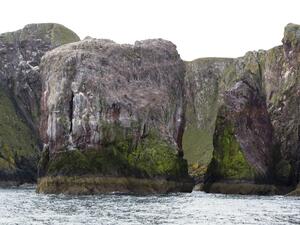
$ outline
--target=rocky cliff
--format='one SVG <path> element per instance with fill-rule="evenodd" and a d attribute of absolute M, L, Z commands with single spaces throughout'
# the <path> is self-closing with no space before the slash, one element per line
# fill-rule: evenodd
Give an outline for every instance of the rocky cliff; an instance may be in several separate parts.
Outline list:
<path fill-rule="evenodd" d="M 200 171 L 201 176 L 205 173 L 205 190 L 211 192 L 237 193 L 246 194 L 253 193 L 266 194 L 283 192 L 281 187 L 289 187 L 283 191 L 299 187 L 300 173 L 300 84 L 299 78 L 300 26 L 288 23 L 284 32 L 283 44 L 266 51 L 252 51 L 239 58 L 206 58 L 184 63 L 171 42 L 159 39 L 139 41 L 132 45 L 121 45 L 109 40 L 101 40 L 90 38 L 80 41 L 74 32 L 58 24 L 31 24 L 18 31 L 0 35 L 0 184 L 14 184 L 36 181 L 38 167 L 40 178 L 38 191 L 49 193 L 95 193 L 112 191 L 133 192 L 155 192 L 190 191 L 193 183 L 188 174 L 186 162 L 183 156 Z"/>
<path fill-rule="evenodd" d="M 198 163 L 202 165 L 208 165 L 211 159 L 213 149 L 212 140 L 218 109 L 223 101 L 222 97 L 224 92 L 235 80 L 235 74 L 232 67 L 234 59 L 218 58 L 205 58 L 196 60 L 190 62 L 186 62 L 186 74 L 185 78 L 186 94 L 187 107 L 186 110 L 186 128 L 183 137 L 183 146 L 185 153 L 185 158 L 192 164 Z"/>
<path fill-rule="evenodd" d="M 61 25 L 55 24 L 33 24 L 25 26 L 23 29 L 13 32 L 0 34 L 0 128 L 0 184 L 15 184 L 25 182 L 33 182 L 36 178 L 36 171 L 40 148 L 40 143 L 38 135 L 39 108 L 42 86 L 39 71 L 39 65 L 41 57 L 45 54 L 45 52 L 63 44 L 80 40 L 78 36 L 70 30 Z"/>
<path fill-rule="evenodd" d="M 219 88 L 213 93 L 219 93 L 218 97 L 222 99 L 221 104 L 216 104 L 215 95 L 203 99 L 209 108 L 215 111 L 219 109 L 219 114 L 215 128 L 213 146 L 214 146 L 213 157 L 206 175 L 206 191 L 221 191 L 220 186 L 212 188 L 212 184 L 221 181 L 239 183 L 248 182 L 291 186 L 296 185 L 299 181 L 299 109 L 300 105 L 299 98 L 299 75 L 298 62 L 300 30 L 298 25 L 290 24 L 286 26 L 282 45 L 266 51 L 250 52 L 243 57 L 235 59 L 227 67 L 214 73 L 212 77 L 228 77 L 228 67 L 232 72 L 233 82 L 224 85 L 225 89 Z M 205 76 L 195 73 L 191 75 L 193 79 L 206 80 Z M 274 192 L 273 187 L 261 188 L 259 193 Z M 206 116 L 198 110 L 197 119 Z M 211 119 L 216 120 L 216 113 L 211 113 Z M 198 101 L 203 101 L 198 95 Z M 213 104 L 208 102 L 213 99 Z M 238 162 L 233 163 L 237 158 Z M 253 192 L 252 188 L 249 192 Z"/>
<path fill-rule="evenodd" d="M 38 190 L 41 192 L 94 193 L 110 191 L 135 192 L 153 192 L 190 191 L 193 185 L 187 173 L 187 163 L 182 157 L 182 139 L 185 123 L 185 101 L 184 97 L 185 91 L 184 81 L 185 67 L 176 50 L 175 45 L 168 41 L 159 39 L 153 40 L 138 41 L 133 45 L 121 45 L 109 40 L 100 40 L 89 38 L 82 41 L 62 46 L 47 53 L 43 58 L 41 63 L 42 85 L 41 116 L 40 131 L 44 146 L 44 156 L 41 167 L 44 171 L 45 177 L 40 180 Z M 81 185 L 77 184 L 81 179 Z M 158 183 L 162 182 L 161 188 Z"/>

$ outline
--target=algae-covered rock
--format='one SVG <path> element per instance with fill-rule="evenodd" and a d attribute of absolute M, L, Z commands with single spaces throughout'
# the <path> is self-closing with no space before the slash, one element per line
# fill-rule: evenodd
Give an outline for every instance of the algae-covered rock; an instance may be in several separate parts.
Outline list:
<path fill-rule="evenodd" d="M 43 82 L 42 111 L 40 129 L 45 148 L 49 150 L 49 162 L 43 162 L 42 168 L 45 168 L 46 177 L 66 176 L 127 177 L 170 180 L 178 182 L 187 182 L 192 190 L 192 183 L 188 177 L 186 161 L 182 157 L 182 138 L 185 120 L 184 115 L 185 106 L 184 95 L 184 79 L 185 67 L 176 50 L 176 46 L 170 42 L 161 39 L 141 41 L 137 42 L 133 45 L 121 45 L 109 40 L 100 40 L 89 38 L 83 41 L 62 46 L 47 53 L 42 60 L 41 67 Z M 47 192 L 47 185 L 43 184 L 42 192 Z M 119 191 L 117 185 L 114 191 Z"/>
<path fill-rule="evenodd" d="M 6 33 L 0 35 L 0 124 L 0 180 L 4 185 L 4 181 L 16 184 L 23 182 L 31 182 L 35 180 L 40 147 L 38 133 L 37 131 L 39 118 L 39 103 L 41 95 L 41 88 L 42 86 L 39 71 L 39 65 L 41 57 L 49 50 L 63 44 L 80 40 L 78 36 L 68 29 L 61 25 L 55 24 L 31 24 L 18 31 Z"/>
<path fill-rule="evenodd" d="M 220 108 L 218 116 L 216 122 L 216 126 L 213 139 L 213 143 L 214 147 L 213 156 L 208 168 L 205 179 L 205 183 L 209 184 L 217 181 L 224 180 L 246 180 L 250 181 L 254 179 L 255 173 L 254 169 L 245 158 L 245 153 L 242 148 L 235 135 L 235 127 L 230 117 L 229 110 L 224 106 Z"/>

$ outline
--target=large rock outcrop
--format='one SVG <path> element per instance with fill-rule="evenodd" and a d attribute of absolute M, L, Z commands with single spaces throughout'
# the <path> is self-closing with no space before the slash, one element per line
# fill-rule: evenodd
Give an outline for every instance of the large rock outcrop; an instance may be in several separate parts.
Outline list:
<path fill-rule="evenodd" d="M 281 177 L 284 173 L 288 181 L 294 184 L 299 183 L 300 179 L 300 72 L 299 68 L 300 46 L 300 25 L 288 24 L 285 28 L 283 41 L 283 46 L 277 47 L 268 51 L 268 56 L 266 59 L 265 77 L 267 101 L 269 112 L 274 129 L 276 144 L 278 147 L 283 158 L 277 171 Z"/>
<path fill-rule="evenodd" d="M 38 192 L 93 193 L 112 191 L 133 192 L 152 192 L 191 191 L 192 183 L 188 176 L 186 162 L 182 157 L 182 138 L 185 122 L 184 78 L 185 67 L 176 50 L 176 46 L 170 42 L 162 39 L 139 41 L 132 45 L 121 45 L 109 40 L 100 40 L 88 38 L 83 41 L 62 46 L 47 53 L 42 60 L 41 67 L 43 90 L 41 105 L 41 121 L 40 128 L 42 139 L 45 144 L 44 149 L 44 157 L 41 163 L 41 168 L 46 176 L 39 181 Z M 158 183 L 162 182 L 161 188 Z"/>
<path fill-rule="evenodd" d="M 31 24 L 18 31 L 0 34 L 0 128 L 0 184 L 15 184 L 25 182 L 33 182 L 36 178 L 37 162 L 39 157 L 40 145 L 38 134 L 39 109 L 42 86 L 39 71 L 39 65 L 41 57 L 45 54 L 45 52 L 63 44 L 80 40 L 78 36 L 70 30 L 59 24 Z"/>
<path fill-rule="evenodd" d="M 283 41 L 283 45 L 274 48 L 267 51 L 249 52 L 243 57 L 234 60 L 233 65 L 236 75 L 236 82 L 224 92 L 223 100 L 226 113 L 220 118 L 224 118 L 228 122 L 216 123 L 221 125 L 215 128 L 214 140 L 225 140 L 228 132 L 224 132 L 224 124 L 231 129 L 232 137 L 230 143 L 238 143 L 240 151 L 245 161 L 254 175 L 250 180 L 255 183 L 271 183 L 288 186 L 295 185 L 299 182 L 299 151 L 300 147 L 299 124 L 300 93 L 299 78 L 299 37 L 300 28 L 298 25 L 288 24 L 285 29 Z M 214 156 L 207 173 L 207 191 L 212 187 L 211 182 L 216 182 L 222 180 L 230 180 L 230 177 L 219 176 L 225 172 L 221 165 L 226 164 L 226 154 L 228 142 L 216 141 L 214 144 Z M 250 176 L 241 176 L 244 170 L 237 170 L 236 183 Z M 270 193 L 274 192 L 274 188 L 264 189 L 262 193 Z M 231 159 L 235 158 L 238 154 L 231 154 Z M 226 77 L 226 69 L 221 74 Z M 221 191 L 218 185 L 218 191 Z"/>
<path fill-rule="evenodd" d="M 233 183 L 247 183 L 246 187 L 250 183 L 269 183 L 273 182 L 273 167 L 274 163 L 273 150 L 273 130 L 268 113 L 264 92 L 262 85 L 262 70 L 260 65 L 261 59 L 264 55 L 263 51 L 259 52 L 249 52 L 243 57 L 236 59 L 233 64 L 234 72 L 237 79 L 234 85 L 223 93 L 223 105 L 220 109 L 214 134 L 214 149 L 213 158 L 208 168 L 205 181 L 205 190 L 214 192 L 219 190 L 220 182 L 226 182 L 227 186 Z M 272 187 L 268 188 L 259 186 L 257 193 L 265 194 L 274 191 Z M 211 184 L 218 181 L 219 185 L 213 185 Z M 248 190 L 252 194 L 253 188 Z M 246 193 L 244 189 L 242 193 Z"/>

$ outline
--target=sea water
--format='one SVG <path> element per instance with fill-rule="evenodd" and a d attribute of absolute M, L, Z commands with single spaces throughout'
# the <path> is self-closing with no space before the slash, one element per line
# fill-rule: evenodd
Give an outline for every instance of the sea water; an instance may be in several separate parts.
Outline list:
<path fill-rule="evenodd" d="M 107 194 L 91 196 L 78 196 L 37 194 L 33 188 L 15 188 L 11 189 L 0 189 L 0 225 L 77 225 L 81 224 L 92 225 L 97 225 L 101 224 L 106 225 L 136 225 L 141 224 L 145 225 L 166 224 L 174 225 L 178 224 L 183 225 L 191 225 L 196 224 L 205 225 L 250 224 L 275 225 L 300 224 L 300 197 L 272 196 L 253 196 L 210 194 L 199 192 L 141 196 L 114 194 Z"/>

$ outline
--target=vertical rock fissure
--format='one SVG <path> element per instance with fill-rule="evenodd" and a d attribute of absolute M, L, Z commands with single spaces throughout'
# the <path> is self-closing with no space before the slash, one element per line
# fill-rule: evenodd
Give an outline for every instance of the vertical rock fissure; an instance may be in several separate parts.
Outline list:
<path fill-rule="evenodd" d="M 73 125 L 72 123 L 73 115 L 74 105 L 73 101 L 74 97 L 74 93 L 72 91 L 71 98 L 71 99 L 69 103 L 69 111 L 70 109 L 69 114 L 70 128 L 69 133 L 72 134 Z"/>

